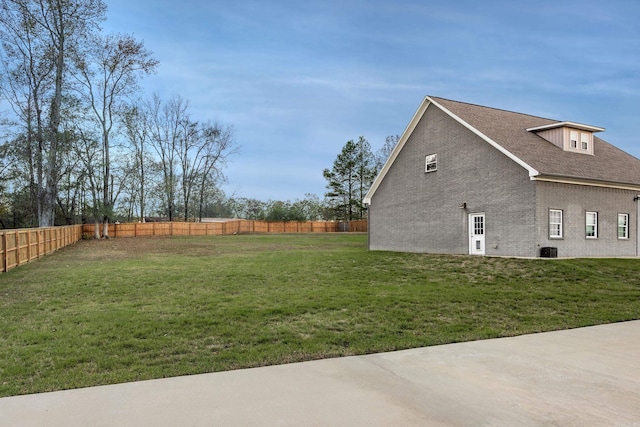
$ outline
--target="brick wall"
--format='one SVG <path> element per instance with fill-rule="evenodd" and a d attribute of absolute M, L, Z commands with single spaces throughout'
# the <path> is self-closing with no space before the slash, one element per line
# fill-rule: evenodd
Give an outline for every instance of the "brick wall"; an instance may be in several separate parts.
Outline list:
<path fill-rule="evenodd" d="M 555 183 L 536 182 L 537 215 L 539 219 L 536 226 L 536 238 L 538 247 L 550 246 L 558 248 L 558 256 L 636 256 L 636 239 L 637 235 L 636 224 L 637 203 L 633 200 L 638 192 L 627 190 L 623 190 Z M 548 209 L 561 209 L 563 213 L 563 239 L 548 239 Z M 586 239 L 586 230 L 585 217 L 588 210 L 598 212 L 598 239 Z M 617 217 L 619 213 L 629 214 L 629 238 L 624 240 L 617 237 Z"/>
<path fill-rule="evenodd" d="M 484 212 L 486 216 L 486 255 L 535 256 L 535 185 L 529 179 L 527 171 L 432 105 L 426 111 L 373 197 L 369 212 L 369 249 L 402 251 L 467 254 L 469 245 L 468 214 Z M 425 155 L 438 154 L 437 172 L 425 173 Z M 466 202 L 465 210 L 459 207 Z"/>

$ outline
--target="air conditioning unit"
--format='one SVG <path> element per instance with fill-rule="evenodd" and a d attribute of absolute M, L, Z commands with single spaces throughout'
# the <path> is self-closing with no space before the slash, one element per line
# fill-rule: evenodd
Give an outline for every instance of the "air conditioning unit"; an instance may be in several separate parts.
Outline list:
<path fill-rule="evenodd" d="M 542 247 L 540 250 L 540 257 L 547 258 L 557 258 L 557 248 L 555 247 Z"/>

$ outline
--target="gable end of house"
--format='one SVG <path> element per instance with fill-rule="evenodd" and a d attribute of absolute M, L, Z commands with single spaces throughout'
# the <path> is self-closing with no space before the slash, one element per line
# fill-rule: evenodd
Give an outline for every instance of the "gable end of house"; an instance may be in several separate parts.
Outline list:
<path fill-rule="evenodd" d="M 467 129 L 522 167 L 526 170 L 532 179 L 540 173 L 537 170 L 518 157 L 476 128 L 448 109 L 431 96 L 426 96 L 409 123 L 392 152 L 379 173 L 363 200 L 364 205 L 371 205 L 372 199 L 377 189 L 412 133 L 424 115 L 428 108 L 432 105 L 436 107 Z"/>

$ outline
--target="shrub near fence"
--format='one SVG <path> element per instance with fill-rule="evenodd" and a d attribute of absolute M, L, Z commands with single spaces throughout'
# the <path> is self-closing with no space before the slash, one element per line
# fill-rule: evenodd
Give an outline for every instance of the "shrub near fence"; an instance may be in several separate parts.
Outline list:
<path fill-rule="evenodd" d="M 188 222 L 162 222 L 109 224 L 109 236 L 114 238 L 123 237 L 158 236 L 185 236 L 224 235 L 248 233 L 304 233 L 348 231 L 355 232 L 367 232 L 367 220 L 352 221 L 344 223 L 320 221 L 296 222 L 240 220 L 229 220 L 231 221 L 207 222 L 194 223 Z M 83 233 L 85 237 L 92 238 L 94 231 L 95 224 L 84 224 Z"/>
<path fill-rule="evenodd" d="M 82 225 L 75 225 L 71 226 L 27 229 L 4 230 L 0 230 L 0 272 L 5 272 L 13 268 L 53 252 L 68 245 L 72 244 L 82 239 L 83 231 Z"/>

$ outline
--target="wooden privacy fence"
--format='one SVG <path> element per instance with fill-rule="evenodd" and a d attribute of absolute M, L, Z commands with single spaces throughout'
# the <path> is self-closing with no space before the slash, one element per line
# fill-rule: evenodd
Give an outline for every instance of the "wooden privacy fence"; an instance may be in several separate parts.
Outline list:
<path fill-rule="evenodd" d="M 349 231 L 354 232 L 367 232 L 367 220 L 341 222 L 311 221 L 305 222 L 287 221 L 229 220 L 231 221 L 208 222 L 193 223 L 189 222 L 164 222 L 130 223 L 109 224 L 109 237 L 169 236 L 227 235 L 234 234 L 259 233 L 304 233 Z M 84 224 L 82 233 L 88 238 L 92 238 L 94 231 L 95 224 Z"/>
<path fill-rule="evenodd" d="M 13 268 L 53 252 L 68 245 L 72 244 L 82 239 L 83 233 L 82 225 L 74 225 L 70 226 L 43 228 L 0 230 L 0 271 L 5 272 Z"/>
<path fill-rule="evenodd" d="M 354 232 L 367 232 L 367 220 L 340 222 L 313 221 L 305 222 L 297 222 L 238 220 L 192 223 L 184 222 L 165 222 L 109 224 L 109 237 L 172 236 L 223 235 L 249 233 L 304 233 L 349 231 Z M 86 224 L 58 227 L 4 230 L 0 230 L 0 272 L 4 272 L 81 240 L 83 236 L 89 238 L 93 237 L 94 229 L 94 224 Z"/>

